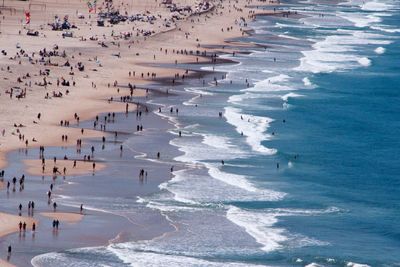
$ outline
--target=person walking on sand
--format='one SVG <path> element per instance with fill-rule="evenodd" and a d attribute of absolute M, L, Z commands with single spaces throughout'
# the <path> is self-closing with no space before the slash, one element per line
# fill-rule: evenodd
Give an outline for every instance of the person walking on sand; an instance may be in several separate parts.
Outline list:
<path fill-rule="evenodd" d="M 36 225 L 35 222 L 33 222 L 32 226 L 32 230 L 34 233 L 36 229 Z"/>
<path fill-rule="evenodd" d="M 57 204 L 55 201 L 53 204 L 53 209 L 55 213 L 57 208 Z"/>

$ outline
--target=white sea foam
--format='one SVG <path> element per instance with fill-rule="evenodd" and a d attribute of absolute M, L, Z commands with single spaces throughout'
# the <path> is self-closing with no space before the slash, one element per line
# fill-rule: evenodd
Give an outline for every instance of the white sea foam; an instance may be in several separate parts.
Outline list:
<path fill-rule="evenodd" d="M 337 13 L 341 16 L 350 21 L 357 27 L 371 27 L 369 28 L 387 32 L 392 33 L 398 32 L 398 29 L 393 29 L 387 28 L 382 25 L 377 24 L 382 21 L 381 17 L 390 16 L 398 10 L 393 1 L 379 0 L 368 1 L 364 0 L 352 0 L 340 4 L 353 6 L 358 6 L 361 10 L 367 12 L 347 12 Z"/>
<path fill-rule="evenodd" d="M 273 71 L 267 70 L 262 70 L 263 73 L 273 73 Z"/>
<path fill-rule="evenodd" d="M 288 39 L 297 40 L 301 40 L 303 39 L 291 36 L 285 34 L 282 34 L 278 35 L 279 37 Z"/>
<path fill-rule="evenodd" d="M 329 207 L 325 209 L 299 209 L 287 208 L 283 208 L 265 209 L 264 211 L 271 214 L 282 216 L 313 216 L 326 214 L 337 213 L 342 212 L 343 210 L 339 208 L 335 207 Z"/>
<path fill-rule="evenodd" d="M 222 136 L 217 135 L 205 134 L 203 138 L 204 138 L 202 142 L 202 143 L 211 147 L 217 148 L 219 149 L 236 148 L 236 146 L 232 144 L 231 140 L 229 138 Z"/>
<path fill-rule="evenodd" d="M 361 5 L 361 9 L 367 11 L 387 11 L 393 8 L 393 6 L 389 4 L 382 1 L 366 1 Z"/>
<path fill-rule="evenodd" d="M 84 262 L 83 260 L 79 260 L 68 254 L 59 252 L 50 252 L 52 253 L 48 253 L 35 256 L 31 261 L 32 266 L 37 267 L 42 267 L 63 266 L 76 266 L 79 261 L 79 267 L 86 267 L 101 266 L 100 264 L 96 265 L 97 263 L 91 262 Z"/>
<path fill-rule="evenodd" d="M 215 205 L 215 203 L 220 203 L 236 201 L 278 201 L 285 197 L 286 193 L 258 187 L 249 181 L 250 177 L 242 175 L 234 174 L 221 170 L 218 164 L 204 163 L 205 170 L 200 173 L 195 173 L 190 169 L 179 170 L 174 172 L 174 178 L 160 185 L 160 189 L 169 191 L 174 195 L 173 199 L 178 202 L 203 206 Z M 201 190 L 193 190 L 193 188 L 201 188 Z M 153 201 L 159 201 L 158 198 Z"/>
<path fill-rule="evenodd" d="M 287 94 L 286 94 L 281 97 L 283 101 L 287 102 L 289 99 L 290 98 L 303 97 L 303 95 L 299 94 L 297 94 L 292 92 Z"/>
<path fill-rule="evenodd" d="M 168 190 L 175 195 L 175 200 L 181 202 L 189 203 L 193 201 L 197 202 L 202 201 L 218 201 L 259 200 L 268 201 L 281 199 L 285 194 L 265 189 L 260 189 L 250 182 L 247 176 L 227 172 L 221 169 L 220 160 L 226 161 L 230 159 L 235 159 L 243 157 L 247 157 L 247 153 L 232 142 L 230 138 L 218 135 L 202 134 L 197 134 L 203 136 L 203 140 L 199 142 L 195 139 L 191 140 L 187 138 L 183 139 L 177 138 L 169 142 L 173 145 L 178 147 L 184 154 L 174 159 L 189 164 L 194 168 L 207 170 L 208 176 L 193 175 L 188 171 L 184 170 L 174 172 L 175 177 L 171 180 L 160 185 L 160 188 Z M 261 129 L 254 126 L 254 131 L 250 136 L 256 136 L 261 141 L 265 139 L 264 132 L 266 128 L 263 124 Z M 261 153 L 270 152 L 266 147 L 260 148 L 261 144 L 254 144 L 254 139 L 249 143 Z M 217 184 L 209 180 L 210 177 L 223 183 L 224 184 Z M 195 187 L 205 189 L 193 192 L 193 185 L 199 185 Z M 218 161 L 218 163 L 209 163 L 210 160 Z M 257 134 L 255 131 L 262 131 Z"/>
<path fill-rule="evenodd" d="M 195 204 L 198 204 L 186 199 L 180 199 L 176 201 L 188 204 L 192 204 L 192 206 L 173 205 L 161 202 L 151 201 L 147 201 L 145 206 L 151 209 L 158 210 L 162 212 L 168 212 L 187 211 L 198 211 L 201 209 L 197 207 L 194 207 Z"/>
<path fill-rule="evenodd" d="M 357 263 L 351 262 L 349 262 L 345 265 L 348 267 L 370 267 L 370 265 Z"/>
<path fill-rule="evenodd" d="M 256 239 L 256 241 L 262 245 L 262 250 L 269 252 L 282 248 L 281 243 L 288 239 L 285 235 L 285 230 L 281 228 L 277 228 L 273 227 L 279 220 L 273 215 L 265 213 L 260 213 L 252 212 L 240 209 L 232 206 L 227 212 L 227 218 L 236 224 L 245 229 L 247 233 Z"/>
<path fill-rule="evenodd" d="M 324 267 L 326 266 L 315 263 L 311 263 L 304 266 L 307 267 Z"/>
<path fill-rule="evenodd" d="M 358 60 L 359 64 L 365 67 L 367 67 L 371 65 L 371 60 L 369 58 L 365 57 L 361 58 Z"/>
<path fill-rule="evenodd" d="M 266 147 L 261 144 L 264 140 L 268 140 L 271 136 L 265 132 L 273 120 L 267 117 L 263 117 L 243 114 L 241 110 L 237 108 L 231 107 L 225 107 L 225 111 L 224 115 L 228 123 L 236 127 L 236 131 L 243 134 L 246 138 L 246 142 L 250 145 L 253 151 L 269 155 L 276 153 L 276 149 L 271 149 Z"/>
<path fill-rule="evenodd" d="M 79 259 L 74 256 L 76 255 L 80 255 L 80 253 L 89 253 L 93 257 L 95 255 L 109 259 L 113 254 L 125 264 L 134 267 L 149 267 L 153 266 L 166 267 L 174 266 L 179 267 L 221 267 L 225 266 L 232 267 L 261 266 L 266 266 L 236 262 L 215 262 L 193 257 L 178 255 L 173 255 L 158 253 L 151 251 L 141 251 L 140 247 L 134 245 L 134 243 L 121 243 L 123 244 L 110 245 L 105 248 L 86 248 L 69 250 L 67 253 L 59 252 L 54 252 L 40 255 L 33 258 L 31 262 L 33 266 L 37 267 L 42 266 L 76 266 L 79 260 L 79 266 L 84 267 L 91 267 L 110 266 L 106 264 L 97 263 L 95 259 L 89 257 L 88 259 Z M 138 252 L 134 250 L 138 248 Z"/>
<path fill-rule="evenodd" d="M 303 84 L 307 87 L 314 87 L 314 86 L 308 77 L 304 77 L 302 81 L 303 81 Z"/>
<path fill-rule="evenodd" d="M 263 92 L 282 91 L 292 90 L 294 89 L 286 85 L 281 84 L 286 83 L 291 77 L 287 75 L 283 74 L 279 74 L 281 75 L 274 76 L 264 80 L 259 81 L 255 83 L 254 87 L 248 88 L 243 90 L 243 91 L 250 92 Z"/>
<path fill-rule="evenodd" d="M 197 139 L 189 139 L 177 138 L 170 141 L 170 144 L 177 147 L 180 151 L 184 152 L 184 154 L 175 158 L 175 160 L 187 163 L 194 163 L 196 164 L 202 161 L 216 160 L 219 161 L 223 159 L 227 160 L 235 158 L 241 158 L 245 157 L 249 154 L 240 148 L 236 145 L 232 144 L 231 140 L 227 137 L 216 135 L 204 134 L 193 132 L 191 136 L 197 136 Z M 198 138 L 202 138 L 202 142 L 198 142 Z"/>
<path fill-rule="evenodd" d="M 255 187 L 252 183 L 247 180 L 245 176 L 241 175 L 233 174 L 221 171 L 219 168 L 214 165 L 210 164 L 206 164 L 206 165 L 209 170 L 208 172 L 210 176 L 214 178 L 224 182 L 232 186 L 238 187 L 245 190 L 252 192 L 256 192 L 260 190 L 259 189 Z"/>
<path fill-rule="evenodd" d="M 233 103 L 237 105 L 239 105 L 246 106 L 246 104 L 244 102 L 244 100 L 253 99 L 258 99 L 266 96 L 262 94 L 257 94 L 249 92 L 245 92 L 244 94 L 239 94 L 230 96 L 228 100 L 229 103 Z"/>
<path fill-rule="evenodd" d="M 395 29 L 382 26 L 372 26 L 369 28 L 376 30 L 377 30 L 388 33 L 399 33 L 400 31 L 400 29 Z"/>
<path fill-rule="evenodd" d="M 214 95 L 214 93 L 204 90 L 204 87 L 189 87 L 185 88 L 186 91 L 197 94 L 206 95 L 210 96 Z"/>
<path fill-rule="evenodd" d="M 347 20 L 351 22 L 355 26 L 361 28 L 367 27 L 378 23 L 382 21 L 382 19 L 378 16 L 374 14 L 370 14 L 366 15 L 365 13 L 349 12 L 338 12 L 338 15 Z"/>
<path fill-rule="evenodd" d="M 309 25 L 292 24 L 277 23 L 276 22 L 275 27 L 280 28 L 315 28 L 315 26 Z"/>
<path fill-rule="evenodd" d="M 299 71 L 318 73 L 321 72 L 332 72 L 332 71 L 349 69 L 357 67 L 361 65 L 365 66 L 371 63 L 362 56 L 357 55 L 355 52 L 360 45 L 386 45 L 391 43 L 390 41 L 385 39 L 383 35 L 370 33 L 361 31 L 343 30 L 337 30 L 335 35 L 328 36 L 324 39 L 317 42 L 312 46 L 314 50 L 304 51 L 302 53 L 304 57 L 300 59 L 300 66 L 295 69 Z"/>
<path fill-rule="evenodd" d="M 378 54 L 384 54 L 386 50 L 386 49 L 382 47 L 379 47 L 375 49 L 374 52 Z"/>
<path fill-rule="evenodd" d="M 261 266 L 246 263 L 224 262 L 214 262 L 192 257 L 176 255 L 160 254 L 161 253 L 147 252 L 136 251 L 133 253 L 131 252 L 131 248 L 121 248 L 121 246 L 116 247 L 111 245 L 107 249 L 112 252 L 116 255 L 125 263 L 135 267 L 138 266 L 151 266 L 168 267 L 172 266 L 181 267 L 220 267 L 227 266 L 232 267 Z"/>
<path fill-rule="evenodd" d="M 255 238 L 257 242 L 263 246 L 262 250 L 269 252 L 283 248 L 288 241 L 291 241 L 291 247 L 298 247 L 314 245 L 322 246 L 329 244 L 317 240 L 299 235 L 294 235 L 289 233 L 284 229 L 273 226 L 278 222 L 278 217 L 283 216 L 293 216 L 302 215 L 307 216 L 320 215 L 337 211 L 337 208 L 330 208 L 323 210 L 313 210 L 291 209 L 265 209 L 257 211 L 244 210 L 237 207 L 231 206 L 227 212 L 227 217 L 229 220 L 245 229 L 248 234 Z"/>

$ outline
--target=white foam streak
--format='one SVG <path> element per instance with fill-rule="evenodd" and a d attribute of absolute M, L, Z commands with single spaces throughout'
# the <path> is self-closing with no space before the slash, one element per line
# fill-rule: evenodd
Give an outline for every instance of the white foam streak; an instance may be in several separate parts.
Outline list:
<path fill-rule="evenodd" d="M 302 40 L 302 39 L 295 37 L 284 34 L 280 34 L 282 35 L 278 35 L 279 37 L 288 39 L 297 40 Z"/>
<path fill-rule="evenodd" d="M 312 263 L 305 265 L 305 267 L 323 267 L 325 266 L 315 263 Z"/>
<path fill-rule="evenodd" d="M 245 229 L 248 234 L 255 238 L 257 242 L 263 245 L 262 250 L 268 252 L 276 250 L 282 248 L 281 243 L 287 240 L 287 238 L 284 234 L 286 230 L 279 228 L 273 228 L 273 225 L 277 223 L 277 218 L 273 215 L 265 213 L 257 213 L 243 210 L 232 206 L 227 212 L 227 218 L 236 224 Z"/>
<path fill-rule="evenodd" d="M 348 267 L 370 267 L 370 265 L 357 263 L 351 262 L 349 262 L 345 265 Z"/>
<path fill-rule="evenodd" d="M 267 209 L 255 211 L 244 210 L 234 206 L 230 206 L 227 212 L 227 218 L 239 226 L 245 229 L 248 234 L 255 238 L 257 242 L 263 246 L 262 250 L 269 252 L 282 248 L 285 242 L 290 240 L 294 241 L 296 239 L 295 246 L 323 245 L 327 245 L 327 243 L 297 235 L 290 235 L 285 229 L 273 227 L 278 221 L 278 217 L 285 216 L 312 216 L 338 212 L 340 211 L 337 207 L 332 207 L 322 210 L 291 209 Z"/>
<path fill-rule="evenodd" d="M 120 246 L 115 247 L 112 245 L 107 248 L 107 249 L 112 252 L 120 258 L 124 263 L 129 264 L 133 267 L 144 267 L 151 266 L 168 267 L 172 266 L 177 267 L 221 267 L 225 266 L 232 267 L 259 266 L 259 265 L 248 264 L 231 262 L 214 262 L 187 256 L 175 255 L 162 254 L 153 252 L 146 252 L 136 251 L 132 253 L 131 247 L 124 248 Z"/>
<path fill-rule="evenodd" d="M 385 3 L 381 1 L 368 1 L 361 5 L 361 9 L 367 11 L 387 11 L 394 7 L 393 6 L 389 4 Z"/>
<path fill-rule="evenodd" d="M 211 147 L 218 148 L 218 149 L 222 149 L 237 148 L 231 142 L 229 138 L 221 136 L 215 135 L 205 134 L 202 143 L 203 143 Z"/>
<path fill-rule="evenodd" d="M 214 178 L 224 182 L 228 184 L 251 192 L 255 192 L 260 191 L 254 185 L 247 180 L 245 176 L 228 173 L 222 171 L 218 168 L 210 164 L 206 164 L 209 170 L 208 171 L 209 175 Z"/>
<path fill-rule="evenodd" d="M 384 40 L 382 35 L 357 31 L 343 30 L 337 30 L 335 35 L 328 36 L 324 39 L 317 42 L 313 45 L 313 50 L 301 52 L 304 56 L 300 61 L 300 66 L 295 69 L 299 71 L 316 73 L 325 72 L 332 72 L 338 70 L 342 70 L 354 68 L 360 66 L 369 66 L 371 63 L 369 59 L 365 57 L 361 57 L 352 52 L 357 50 L 359 45 L 386 45 L 391 43 L 389 40 Z"/>
<path fill-rule="evenodd" d="M 253 151 L 258 152 L 262 154 L 271 155 L 276 153 L 276 150 L 268 148 L 262 145 L 261 142 L 270 138 L 270 135 L 265 133 L 269 126 L 269 125 L 273 120 L 269 118 L 251 115 L 242 114 L 240 109 L 232 107 L 226 107 L 224 115 L 228 123 L 236 127 L 237 132 L 246 136 L 246 141 L 251 147 Z"/>
<path fill-rule="evenodd" d="M 367 27 L 373 24 L 375 24 L 381 22 L 382 20 L 381 18 L 372 14 L 366 15 L 362 13 L 358 13 L 352 12 L 353 13 L 347 12 L 342 12 L 338 13 L 341 17 L 349 21 L 354 24 L 354 26 L 361 28 Z"/>
<path fill-rule="evenodd" d="M 379 26 L 371 26 L 371 29 L 382 31 L 388 33 L 400 33 L 400 29 L 396 29 L 390 28 Z"/>
<path fill-rule="evenodd" d="M 283 101 L 287 102 L 289 99 L 290 98 L 302 97 L 304 96 L 299 94 L 293 93 L 289 93 L 287 94 L 286 94 L 281 97 Z"/>
<path fill-rule="evenodd" d="M 285 91 L 292 90 L 292 88 L 288 86 L 280 84 L 280 83 L 284 83 L 288 81 L 291 77 L 287 75 L 283 74 L 280 74 L 280 75 L 272 77 L 269 78 L 255 83 L 254 87 L 242 90 L 248 92 L 264 92 L 281 91 Z"/>

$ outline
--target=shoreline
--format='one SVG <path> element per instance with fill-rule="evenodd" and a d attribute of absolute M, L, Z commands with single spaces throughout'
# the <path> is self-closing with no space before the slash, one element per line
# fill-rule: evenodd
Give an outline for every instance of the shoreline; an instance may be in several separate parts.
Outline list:
<path fill-rule="evenodd" d="M 99 104 L 99 107 L 91 110 L 89 110 L 83 113 L 79 112 L 82 121 L 95 117 L 98 112 L 101 109 L 99 108 L 108 105 L 103 103 L 104 104 Z M 99 138 L 101 137 L 99 132 L 98 131 L 90 132 L 89 136 L 87 135 L 85 130 L 85 140 L 87 140 L 95 138 Z M 71 140 L 72 139 L 75 139 L 79 134 L 79 129 L 77 128 L 69 128 L 72 130 L 67 134 L 72 136 Z M 124 107 L 117 107 L 116 103 L 112 101 L 112 106 L 114 106 L 110 109 L 110 113 L 113 110 L 122 112 L 123 108 Z M 56 142 L 52 140 L 47 142 L 49 143 L 44 145 L 49 146 L 50 145 L 52 146 L 65 145 L 59 142 L 61 141 Z M 2 155 L 12 153 L 17 150 L 16 148 L 14 149 L 10 149 L 9 151 L 5 150 L 4 152 L 2 149 Z M 166 74 L 170 73 L 172 74 L 173 73 L 175 69 L 165 68 L 162 69 L 166 72 Z M 203 60 L 195 63 L 209 65 L 206 61 L 207 57 L 206 56 L 203 62 Z M 145 86 L 150 84 L 148 83 L 152 81 L 144 81 L 142 79 L 142 82 L 144 82 L 142 86 L 145 88 L 147 87 Z M 178 69 L 175 70 L 179 70 L 179 66 L 182 64 L 191 64 L 189 63 L 185 63 L 179 62 Z M 143 94 L 139 95 L 141 97 L 145 97 L 144 90 L 141 90 Z M 164 79 L 169 80 L 171 76 L 166 75 Z M 226 51 L 219 51 L 220 53 L 224 53 Z M 167 33 L 162 33 L 161 35 L 165 34 L 169 34 Z M 154 80 L 158 82 L 158 78 Z M 72 146 L 72 144 L 68 144 L 68 146 Z M 32 149 L 31 145 L 28 149 Z M 182 58 L 187 58 L 184 56 L 182 56 Z M 160 36 L 155 36 L 155 38 L 159 37 Z M 104 100 L 100 100 L 100 102 L 104 101 L 105 102 Z M 170 62 L 168 63 L 172 64 L 174 63 Z M 152 65 L 150 68 L 154 68 Z M 34 172 L 30 172 L 31 175 Z M 36 171 L 35 174 L 39 174 Z M 223 44 L 226 42 L 222 42 Z M 219 62 L 217 63 L 221 63 L 223 62 Z M 6 156 L 2 156 L 3 158 Z M 120 88 L 120 86 L 117 87 Z M 101 111 L 104 112 L 104 110 Z M 113 95 L 112 93 L 111 96 Z M 109 97 L 104 97 L 107 98 Z M 43 144 L 42 142 L 41 145 Z M 5 166 L 4 164 L 3 167 Z M 108 168 L 103 168 L 106 169 Z M 73 175 L 75 174 L 70 174 Z"/>

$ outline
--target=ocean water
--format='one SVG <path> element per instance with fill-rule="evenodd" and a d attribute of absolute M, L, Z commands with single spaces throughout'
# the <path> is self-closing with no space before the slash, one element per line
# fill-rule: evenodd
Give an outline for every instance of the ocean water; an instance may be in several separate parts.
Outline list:
<path fill-rule="evenodd" d="M 309 0 L 305 1 L 287 1 L 277 8 L 302 14 L 285 17 L 261 17 L 251 24 L 256 34 L 241 40 L 260 44 L 266 48 L 252 49 L 233 58 L 238 64 L 216 66 L 216 70 L 228 73 L 225 80 L 220 80 L 218 86 L 190 87 L 185 89 L 194 96 L 179 106 L 179 115 L 170 118 L 177 128 L 170 131 L 175 134 L 181 129 L 183 137 L 174 139 L 169 142 L 183 153 L 174 160 L 186 164 L 186 168 L 174 172 L 174 178 L 160 185 L 159 193 L 138 198 L 135 204 L 125 203 L 128 208 L 146 207 L 160 212 L 175 227 L 175 231 L 150 241 L 129 242 L 94 248 L 83 248 L 46 254 L 35 257 L 32 262 L 36 266 L 109 266 L 400 266 L 400 184 L 398 152 L 400 148 L 400 108 L 399 104 L 400 76 L 400 3 L 394 0 L 366 1 L 357 0 L 345 2 Z M 158 101 L 164 105 L 179 105 L 166 99 Z M 218 118 L 219 111 L 223 112 L 223 118 Z"/>

